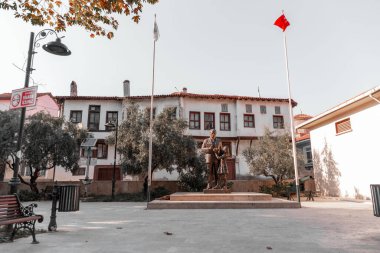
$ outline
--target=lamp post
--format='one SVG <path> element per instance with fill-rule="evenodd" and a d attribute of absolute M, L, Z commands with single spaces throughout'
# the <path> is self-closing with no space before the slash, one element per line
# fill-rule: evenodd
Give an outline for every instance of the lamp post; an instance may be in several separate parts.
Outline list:
<path fill-rule="evenodd" d="M 116 171 L 116 159 L 117 149 L 118 131 L 118 117 L 116 117 L 116 122 L 109 122 L 104 125 L 107 127 L 114 128 L 115 130 L 115 139 L 114 156 L 113 170 L 112 181 L 112 193 L 111 198 L 113 202 L 115 197 L 115 193 Z"/>
<path fill-rule="evenodd" d="M 67 46 L 61 43 L 61 39 L 55 31 L 51 29 L 44 29 L 35 36 L 33 32 L 31 32 L 29 46 L 25 79 L 24 88 L 29 87 L 29 82 L 30 76 L 33 70 L 32 66 L 36 47 L 40 47 L 40 41 L 44 39 L 49 35 L 55 35 L 57 40 L 48 43 L 42 46 L 43 49 L 49 53 L 61 56 L 67 56 L 71 54 L 71 51 L 67 47 Z M 21 155 L 21 150 L 23 129 L 25 118 L 26 109 L 24 106 L 21 110 L 20 124 L 17 138 L 16 151 L 17 152 L 14 167 L 14 172 L 12 177 L 9 183 L 11 187 L 10 191 L 12 194 L 17 192 L 17 185 L 20 184 L 20 179 L 18 178 L 18 174 Z"/>

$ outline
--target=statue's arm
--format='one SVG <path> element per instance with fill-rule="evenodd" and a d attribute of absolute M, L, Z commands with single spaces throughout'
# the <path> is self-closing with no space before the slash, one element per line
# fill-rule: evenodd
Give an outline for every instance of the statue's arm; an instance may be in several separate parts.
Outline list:
<path fill-rule="evenodd" d="M 207 146 L 210 146 L 208 145 L 207 144 L 207 138 L 205 141 L 204 139 L 201 149 L 203 153 L 207 154 L 211 153 L 211 148 Z"/>

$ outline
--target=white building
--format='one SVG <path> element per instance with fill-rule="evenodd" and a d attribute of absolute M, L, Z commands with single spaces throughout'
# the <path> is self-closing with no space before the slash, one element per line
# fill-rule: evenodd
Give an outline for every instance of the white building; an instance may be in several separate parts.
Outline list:
<path fill-rule="evenodd" d="M 370 197 L 370 184 L 380 184 L 380 167 L 378 159 L 379 154 L 380 132 L 380 86 L 378 86 L 334 107 L 331 109 L 297 126 L 298 129 L 305 129 L 310 131 L 310 136 L 313 155 L 314 159 L 316 155 L 320 155 L 326 143 L 332 152 L 333 158 L 336 162 L 340 175 L 338 178 L 338 184 L 340 191 L 340 196 L 345 197 L 357 198 Z M 314 164 L 314 172 L 316 172 L 316 164 Z"/>
<path fill-rule="evenodd" d="M 241 152 L 251 145 L 255 145 L 256 140 L 264 134 L 265 128 L 282 132 L 290 129 L 290 119 L 288 107 L 288 99 L 264 98 L 243 96 L 198 94 L 188 93 L 185 87 L 182 92 L 176 92 L 171 94 L 154 96 L 154 111 L 157 115 L 166 107 L 176 107 L 176 116 L 184 119 L 190 124 L 186 134 L 192 135 L 200 145 L 203 140 L 209 136 L 209 130 L 213 128 L 217 129 L 217 135 L 221 140 L 223 144 L 229 146 L 232 153 L 232 157 L 229 162 L 230 171 L 229 175 L 230 179 L 244 178 L 249 175 L 249 169 Z M 93 155 L 97 160 L 97 164 L 90 166 L 89 177 L 95 180 L 110 180 L 112 176 L 114 146 L 107 147 L 104 140 L 110 132 L 105 129 L 105 123 L 118 117 L 119 124 L 124 119 L 124 111 L 130 100 L 135 102 L 142 108 L 150 108 L 150 96 L 129 96 L 129 81 L 124 81 L 124 97 L 113 97 L 75 96 L 61 96 L 55 97 L 61 106 L 61 115 L 68 119 L 79 124 L 88 129 L 98 139 L 97 148 Z M 56 180 L 76 180 L 84 178 L 84 166 L 77 176 L 63 171 L 56 174 Z M 176 179 L 176 175 L 169 175 L 159 172 L 154 175 L 155 179 L 163 178 Z M 123 176 L 118 167 L 117 171 L 118 179 L 128 180 L 130 177 Z M 293 106 L 297 105 L 293 101 Z"/>

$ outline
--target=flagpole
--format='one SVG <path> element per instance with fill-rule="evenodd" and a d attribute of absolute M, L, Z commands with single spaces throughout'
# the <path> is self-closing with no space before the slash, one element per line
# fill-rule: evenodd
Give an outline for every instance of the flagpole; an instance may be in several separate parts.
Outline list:
<path fill-rule="evenodd" d="M 148 177 L 147 196 L 147 202 L 150 202 L 150 192 L 152 177 L 152 141 L 153 135 L 152 131 L 153 121 L 153 108 L 154 92 L 155 72 L 155 52 L 156 38 L 154 38 L 153 51 L 153 64 L 152 83 L 151 96 L 150 115 L 150 121 L 149 134 L 150 132 L 149 141 L 149 153 L 148 172 Z M 156 24 L 156 13 L 155 15 L 155 26 Z"/>
<path fill-rule="evenodd" d="M 288 87 L 289 101 L 289 111 L 290 115 L 291 131 L 292 144 L 293 158 L 294 168 L 295 174 L 296 188 L 297 200 L 300 204 L 300 190 L 298 176 L 297 157 L 295 139 L 294 128 L 293 115 L 293 111 L 291 95 L 290 80 L 289 75 L 288 58 L 287 47 L 286 34 L 284 30 L 283 34 L 284 42 L 285 54 L 286 70 Z"/>

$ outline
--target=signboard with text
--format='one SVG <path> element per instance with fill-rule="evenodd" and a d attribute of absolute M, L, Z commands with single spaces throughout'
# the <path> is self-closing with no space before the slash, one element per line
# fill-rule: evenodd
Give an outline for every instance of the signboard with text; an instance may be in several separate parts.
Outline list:
<path fill-rule="evenodd" d="M 36 105 L 37 95 L 37 86 L 32 86 L 34 87 L 30 87 L 21 89 L 13 90 L 12 93 L 9 109 L 16 109 L 26 107 L 31 107 Z"/>

